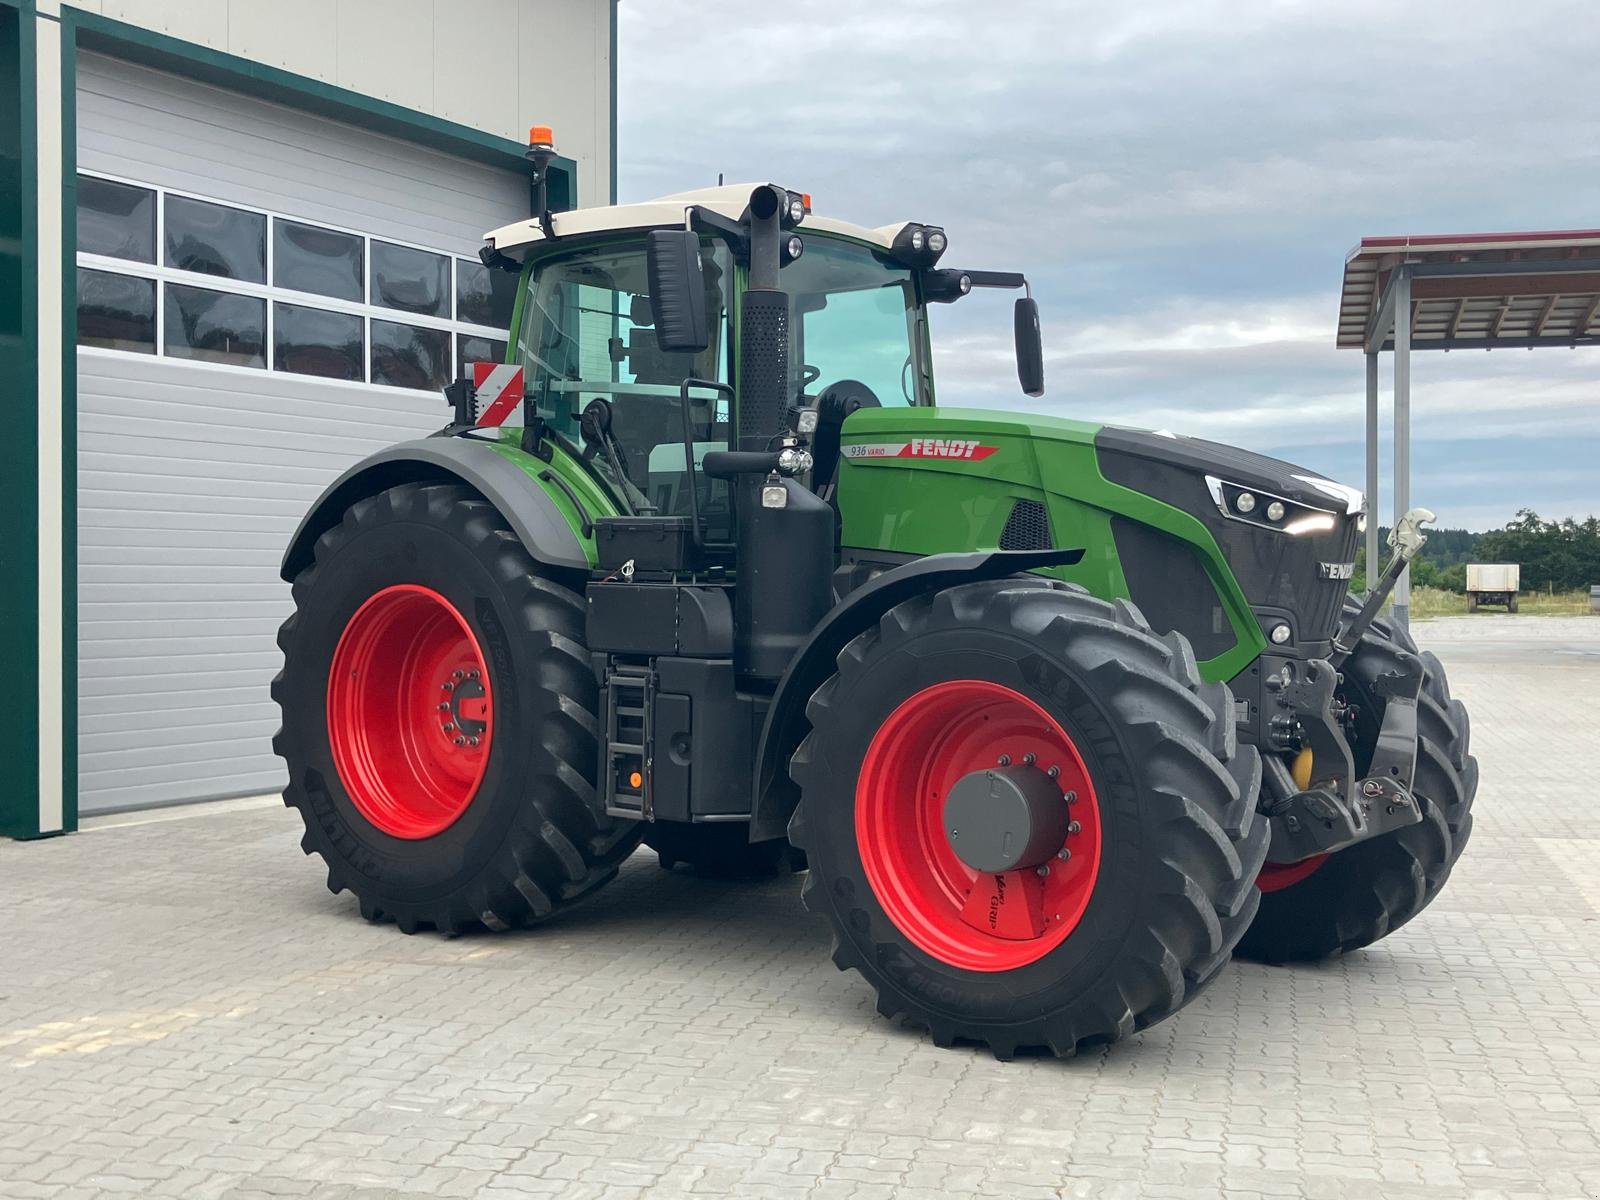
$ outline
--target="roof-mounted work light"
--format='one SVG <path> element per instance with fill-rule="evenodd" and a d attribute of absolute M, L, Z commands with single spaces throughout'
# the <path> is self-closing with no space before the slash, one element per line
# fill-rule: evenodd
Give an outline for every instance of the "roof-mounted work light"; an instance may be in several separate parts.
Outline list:
<path fill-rule="evenodd" d="M 897 260 L 909 267 L 927 270 L 935 265 L 947 246 L 947 237 L 942 228 L 914 223 L 909 223 L 901 229 L 892 242 L 891 252 Z"/>

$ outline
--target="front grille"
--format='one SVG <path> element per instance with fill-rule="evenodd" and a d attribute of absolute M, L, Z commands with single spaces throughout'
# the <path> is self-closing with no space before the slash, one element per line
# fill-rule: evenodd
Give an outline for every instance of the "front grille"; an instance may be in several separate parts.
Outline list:
<path fill-rule="evenodd" d="M 1042 502 L 1030 499 L 1020 499 L 1015 502 L 999 539 L 999 548 L 1003 550 L 1041 550 L 1053 548 L 1047 510 Z"/>
<path fill-rule="evenodd" d="M 1349 590 L 1349 579 L 1322 579 L 1320 567 L 1321 562 L 1346 563 L 1353 561 L 1360 536 L 1354 518 L 1342 520 L 1341 527 L 1313 540 L 1310 570 L 1314 576 L 1303 585 L 1301 593 L 1305 598 L 1301 614 L 1300 637 L 1304 640 L 1331 640 L 1338 631 L 1344 600 Z"/>

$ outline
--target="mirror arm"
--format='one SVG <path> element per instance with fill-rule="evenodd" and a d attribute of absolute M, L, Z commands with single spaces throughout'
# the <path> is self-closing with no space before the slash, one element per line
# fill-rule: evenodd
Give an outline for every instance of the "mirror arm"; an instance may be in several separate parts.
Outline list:
<path fill-rule="evenodd" d="M 750 247 L 748 230 L 742 223 L 732 220 L 699 206 L 690 206 L 686 213 L 686 227 L 697 233 L 709 233 L 723 238 L 741 259 L 748 261 Z"/>

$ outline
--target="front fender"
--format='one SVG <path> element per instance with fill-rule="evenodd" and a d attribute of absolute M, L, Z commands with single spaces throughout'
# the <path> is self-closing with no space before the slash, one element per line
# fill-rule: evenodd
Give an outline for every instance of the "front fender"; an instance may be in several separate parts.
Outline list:
<path fill-rule="evenodd" d="M 890 608 L 917 595 L 962 584 L 989 580 L 1047 567 L 1076 565 L 1083 557 L 1084 549 L 1037 551 L 988 550 L 927 555 L 883 573 L 848 594 L 820 622 L 780 679 L 764 722 L 757 753 L 750 840 L 755 843 L 783 837 L 799 797 L 786 772 L 786 764 L 806 732 L 805 708 L 812 694 L 834 670 L 838 654 L 855 636 L 874 625 Z"/>
<path fill-rule="evenodd" d="M 552 469 L 538 459 L 495 443 L 465 438 L 433 437 L 400 443 L 377 452 L 348 469 L 324 491 L 301 522 L 287 548 L 279 571 L 282 578 L 290 582 L 311 563 L 316 540 L 341 520 L 345 510 L 354 502 L 400 484 L 418 482 L 458 482 L 470 486 L 495 506 L 534 558 L 547 565 L 588 571 L 592 564 L 589 544 L 580 538 L 574 526 L 582 514 L 567 515 L 571 502 L 537 477 Z M 606 512 L 590 512 L 589 516 L 611 515 Z"/>

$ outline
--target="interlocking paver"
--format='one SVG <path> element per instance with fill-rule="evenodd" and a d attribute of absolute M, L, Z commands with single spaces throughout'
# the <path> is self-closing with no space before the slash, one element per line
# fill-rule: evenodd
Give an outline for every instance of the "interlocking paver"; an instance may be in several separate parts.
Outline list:
<path fill-rule="evenodd" d="M 448 939 L 365 925 L 298 851 L 294 816 L 276 807 L 176 810 L 46 843 L 0 845 L 0 1198 L 128 1195 L 341 1200 L 444 1196 L 903 1198 L 1001 1197 L 1190 1198 L 1600 1197 L 1600 845 L 1586 765 L 1600 759 L 1600 620 L 1494 616 L 1422 626 L 1470 709 L 1484 780 L 1472 845 L 1442 898 L 1420 918 L 1370 950 L 1325 964 L 1277 970 L 1239 963 L 1178 1019 L 1077 1060 L 997 1063 L 978 1050 L 945 1051 L 878 1018 L 864 984 L 827 963 L 827 934 L 800 911 L 794 877 L 740 884 L 660 871 L 642 854 L 590 904 L 534 932 Z"/>

